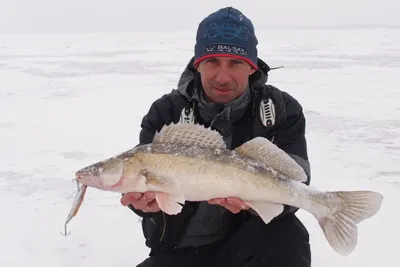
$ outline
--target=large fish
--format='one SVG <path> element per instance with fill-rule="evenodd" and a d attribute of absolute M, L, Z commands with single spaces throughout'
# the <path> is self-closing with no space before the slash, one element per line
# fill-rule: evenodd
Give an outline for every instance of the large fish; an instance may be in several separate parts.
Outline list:
<path fill-rule="evenodd" d="M 370 191 L 343 191 L 323 192 L 302 183 L 308 179 L 303 169 L 289 156 L 282 150 L 265 138 L 257 137 L 232 150 L 227 149 L 221 135 L 215 131 L 197 124 L 182 123 L 172 124 L 163 127 L 155 136 L 151 144 L 141 145 L 123 153 L 79 170 L 76 174 L 77 182 L 87 186 L 121 193 L 155 191 L 155 198 L 161 210 L 170 215 L 176 215 L 180 212 L 185 201 L 203 201 L 215 198 L 235 197 L 241 199 L 257 213 L 266 224 L 283 211 L 284 204 L 293 206 L 306 210 L 316 217 L 330 245 L 339 255 L 348 256 L 354 249 L 357 242 L 357 224 L 373 215 L 380 209 L 383 198 L 381 194 Z"/>

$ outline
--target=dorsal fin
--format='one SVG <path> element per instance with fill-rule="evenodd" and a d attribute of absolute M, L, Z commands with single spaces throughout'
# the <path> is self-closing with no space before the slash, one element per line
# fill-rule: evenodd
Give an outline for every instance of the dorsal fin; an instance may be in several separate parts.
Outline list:
<path fill-rule="evenodd" d="M 216 131 L 198 124 L 190 123 L 171 123 L 171 124 L 164 126 L 160 131 L 155 134 L 153 141 L 154 144 L 159 143 L 173 143 L 186 145 L 193 146 L 197 146 L 213 148 L 226 148 L 226 145 L 224 141 L 222 136 Z"/>
<path fill-rule="evenodd" d="M 296 180 L 296 181 L 305 182 L 307 181 L 307 176 L 305 172 L 301 166 L 285 152 L 267 139 L 262 137 L 257 137 L 249 141 L 236 148 L 235 151 L 239 154 L 247 156 L 260 162 L 265 166 L 273 169 L 285 175 L 287 179 Z"/>

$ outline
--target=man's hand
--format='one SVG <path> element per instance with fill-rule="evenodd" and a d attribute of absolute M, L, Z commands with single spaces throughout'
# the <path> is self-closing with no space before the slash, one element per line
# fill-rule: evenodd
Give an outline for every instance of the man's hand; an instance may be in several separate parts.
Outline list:
<path fill-rule="evenodd" d="M 241 200 L 237 198 L 215 198 L 217 199 L 212 199 L 208 201 L 209 204 L 213 204 L 220 205 L 231 211 L 233 213 L 238 213 L 242 210 L 248 210 L 250 207 Z"/>
<path fill-rule="evenodd" d="M 133 192 L 131 193 L 127 193 L 122 196 L 120 201 L 123 206 L 125 206 L 132 205 L 135 209 L 140 210 L 144 212 L 156 212 L 160 211 L 158 204 L 155 199 L 155 195 L 154 192 L 138 193 Z"/>

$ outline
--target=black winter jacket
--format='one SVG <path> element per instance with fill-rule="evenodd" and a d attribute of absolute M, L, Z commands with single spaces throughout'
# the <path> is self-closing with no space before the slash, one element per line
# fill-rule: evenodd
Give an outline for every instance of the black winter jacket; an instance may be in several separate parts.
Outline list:
<path fill-rule="evenodd" d="M 270 69 L 268 65 L 258 58 L 259 69 L 250 77 L 251 101 L 239 119 L 232 123 L 231 131 L 225 133 L 223 127 L 217 129 L 223 136 L 231 135 L 231 143 L 227 145 L 231 150 L 258 136 L 262 136 L 272 141 L 287 153 L 303 167 L 309 178 L 306 184 L 310 184 L 310 166 L 308 160 L 305 132 L 306 123 L 302 108 L 298 101 L 288 94 L 270 85 L 266 85 L 267 80 Z M 143 218 L 142 225 L 147 246 L 156 251 L 161 250 L 170 250 L 178 247 L 202 245 L 227 237 L 245 221 L 251 216 L 257 216 L 251 212 L 243 211 L 235 215 L 223 208 L 201 202 L 186 202 L 181 212 L 177 215 L 170 216 L 161 212 L 147 214 L 130 207 L 135 213 Z M 155 133 L 165 125 L 182 121 L 190 121 L 208 126 L 199 114 L 195 90 L 199 90 L 199 74 L 193 67 L 193 57 L 186 67 L 180 78 L 177 89 L 161 97 L 153 103 L 141 122 L 140 144 L 151 143 Z M 286 206 L 282 214 L 275 218 L 275 220 L 290 213 L 294 213 L 298 208 Z"/>

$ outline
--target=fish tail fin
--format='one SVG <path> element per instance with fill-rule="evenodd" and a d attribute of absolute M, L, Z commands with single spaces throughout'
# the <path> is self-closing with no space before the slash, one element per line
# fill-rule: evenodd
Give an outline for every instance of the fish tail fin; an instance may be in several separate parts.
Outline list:
<path fill-rule="evenodd" d="M 358 233 L 357 224 L 366 219 L 371 217 L 379 211 L 383 198 L 382 194 L 370 191 L 339 191 L 335 192 L 329 192 L 337 201 L 335 206 L 327 208 L 330 210 L 322 215 L 316 216 L 321 227 L 328 242 L 337 253 L 343 256 L 348 256 L 354 249 L 357 243 L 357 239 Z"/>

